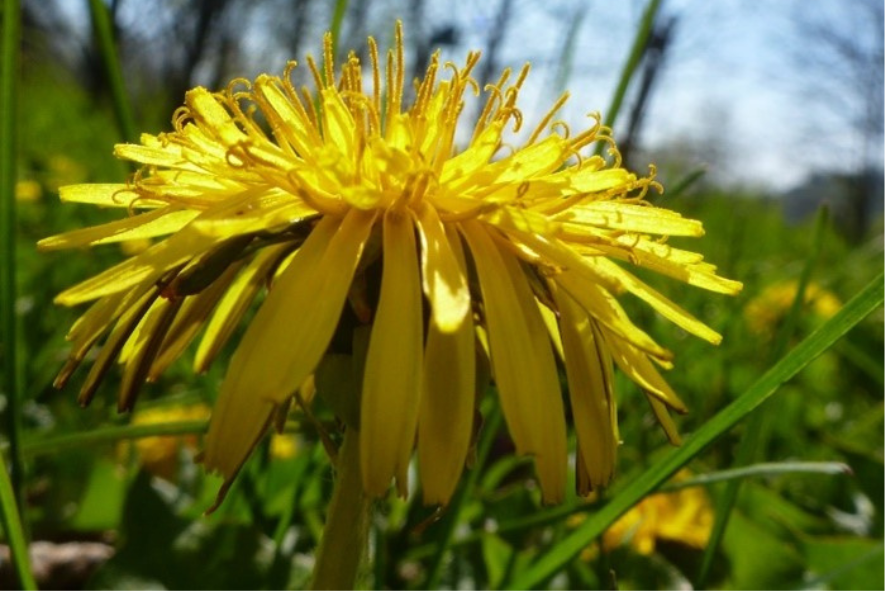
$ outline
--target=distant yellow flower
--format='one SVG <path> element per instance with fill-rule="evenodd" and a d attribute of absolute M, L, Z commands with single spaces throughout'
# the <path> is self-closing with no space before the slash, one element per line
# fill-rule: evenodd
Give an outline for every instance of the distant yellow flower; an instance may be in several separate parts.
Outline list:
<path fill-rule="evenodd" d="M 294 435 L 282 433 L 274 433 L 271 438 L 270 443 L 270 454 L 273 458 L 280 459 L 290 459 L 296 456 L 298 449 L 298 441 Z"/>
<path fill-rule="evenodd" d="M 744 309 L 744 315 L 750 329 L 759 334 L 771 335 L 779 323 L 787 314 L 791 307 L 796 296 L 798 285 L 798 280 L 786 280 L 770 284 L 758 295 L 747 303 Z M 835 294 L 812 281 L 806 287 L 804 294 L 804 302 L 807 306 L 806 310 L 822 320 L 828 319 L 839 311 L 842 306 L 842 302 Z"/>
<path fill-rule="evenodd" d="M 66 156 L 57 154 L 50 157 L 47 163 L 47 184 L 53 191 L 57 190 L 61 186 L 84 181 L 88 175 L 82 165 Z"/>
<path fill-rule="evenodd" d="M 384 495 L 394 480 L 401 495 L 407 491 L 407 470 L 415 443 L 426 503 L 447 503 L 468 455 L 474 421 L 476 356 L 489 356 L 504 415 L 518 453 L 533 455 L 545 502 L 559 501 L 565 495 L 567 438 L 555 351 L 563 357 L 578 437 L 577 468 L 581 493 L 609 482 L 618 443 L 612 377 L 613 362 L 642 388 L 671 440 L 679 438 L 667 410 L 686 410 L 655 367 L 670 368 L 672 355 L 631 322 L 615 297 L 627 290 L 690 333 L 717 344 L 721 337 L 614 261 L 648 268 L 715 292 L 734 294 L 741 284 L 719 277 L 700 255 L 665 245 L 664 236 L 702 236 L 702 224 L 645 202 L 646 190 L 658 184 L 624 170 L 607 129 L 593 115 L 589 128 L 573 135 L 554 116 L 567 99 L 563 95 L 518 148 L 505 142 L 507 127 L 518 132 L 524 121 L 515 101 L 530 69 L 526 65 L 513 80 L 509 69 L 486 90 L 488 97 L 467 146 L 460 150 L 454 140 L 466 90 L 479 91 L 471 75 L 480 55 L 472 52 L 461 68 L 434 55 L 409 109 L 403 110 L 405 70 L 402 34 L 398 25 L 395 46 L 382 62 L 375 41 L 369 38 L 370 76 L 367 94 L 362 62 L 352 53 L 336 76 L 331 36 L 326 36 L 323 64 L 307 59 L 316 90 L 297 90 L 290 81 L 292 62 L 282 78 L 265 75 L 232 83 L 224 94 L 192 89 L 173 119 L 175 131 L 116 146 L 116 155 L 145 165 L 129 184 L 66 186 L 61 199 L 146 212 L 41 241 L 44 250 L 167 236 L 142 253 L 62 293 L 56 300 L 65 305 L 98 300 L 71 329 L 72 357 L 56 381 L 60 387 L 92 347 L 109 333 L 79 397 L 87 403 L 115 357 L 125 366 L 118 407 L 129 410 L 142 383 L 161 374 L 205 325 L 194 368 L 203 372 L 232 335 L 255 299 L 269 288 L 230 362 L 206 437 L 205 465 L 231 481 L 258 441 L 324 357 L 337 331 L 350 343 L 355 324 L 371 325 L 358 412 L 363 486 L 369 495 Z M 586 153 L 596 141 L 608 145 L 610 160 Z"/>
<path fill-rule="evenodd" d="M 39 200 L 42 194 L 42 188 L 38 182 L 31 180 L 21 180 L 16 183 L 15 192 L 15 197 L 18 202 L 34 202 Z"/>
<path fill-rule="evenodd" d="M 195 452 L 198 441 L 197 435 L 185 436 L 157 436 L 141 438 L 135 441 L 134 446 L 140 462 L 152 474 L 172 481 L 175 477 L 178 470 L 180 453 L 183 447 Z M 210 414 L 210 408 L 203 404 L 183 405 L 156 407 L 134 413 L 131 425 L 151 425 L 207 419 Z"/>
<path fill-rule="evenodd" d="M 647 497 L 625 514 L 603 534 L 603 549 L 610 550 L 624 544 L 629 544 L 640 554 L 648 555 L 654 552 L 658 541 L 666 540 L 676 542 L 699 549 L 705 546 L 709 538 L 714 516 L 708 495 L 703 487 L 689 487 L 674 492 L 655 494 Z M 685 480 L 689 475 L 684 470 L 676 480 Z"/>

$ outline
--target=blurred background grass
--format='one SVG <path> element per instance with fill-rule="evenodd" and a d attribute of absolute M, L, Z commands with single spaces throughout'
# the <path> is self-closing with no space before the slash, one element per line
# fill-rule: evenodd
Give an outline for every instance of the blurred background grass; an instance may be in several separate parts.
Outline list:
<path fill-rule="evenodd" d="M 73 389 L 57 392 L 50 384 L 68 352 L 63 336 L 79 312 L 53 306 L 54 294 L 120 259 L 138 243 L 49 255 L 35 252 L 41 237 L 113 219 L 110 212 L 58 203 L 58 186 L 86 182 L 121 182 L 131 171 L 110 154 L 131 116 L 136 130 L 163 131 L 186 89 L 200 83 L 217 89 L 235 76 L 282 70 L 283 59 L 319 51 L 319 33 L 333 22 L 334 3 L 306 0 L 217 0 L 90 3 L 107 10 L 133 115 L 120 112 L 97 40 L 94 13 L 86 2 L 24 2 L 16 197 L 17 356 L 26 465 L 24 514 L 33 540 L 44 542 L 43 587 L 298 588 L 307 583 L 331 485 L 330 467 L 312 425 L 293 419 L 285 435 L 269 438 L 248 464 L 225 504 L 211 517 L 202 517 L 220 482 L 203 474 L 193 458 L 224 367 L 195 378 L 186 364 L 177 365 L 147 389 L 133 417 L 114 413 L 115 377 L 109 379 L 87 411 L 76 407 Z M 827 104 L 847 118 L 844 127 L 818 128 L 815 142 L 845 147 L 826 169 L 810 156 L 804 177 L 789 190 L 749 166 L 746 180 L 723 118 L 687 112 L 707 140 L 693 142 L 675 132 L 667 142 L 656 138 L 656 98 L 682 82 L 672 74 L 682 39 L 699 37 L 696 16 L 711 11 L 691 2 L 664 2 L 656 14 L 629 85 L 615 135 L 630 165 L 641 170 L 653 160 L 668 191 L 655 202 L 705 222 L 705 238 L 670 242 L 698 251 L 746 288 L 737 298 L 716 297 L 646 273 L 643 277 L 725 335 L 719 349 L 694 340 L 641 305 L 626 301 L 631 316 L 678 356 L 668 379 L 692 410 L 678 424 L 690 434 L 745 390 L 780 357 L 778 338 L 792 346 L 819 326 L 883 269 L 882 100 L 882 25 L 877 44 L 850 30 L 852 18 L 807 19 L 805 43 L 817 52 L 832 39 L 831 55 L 786 67 L 783 76 L 824 76 L 833 69 L 857 69 L 867 85 L 841 82 Z M 721 482 L 649 499 L 543 586 L 563 588 L 668 588 L 702 583 L 714 588 L 883 588 L 883 315 L 881 309 L 865 320 L 766 403 L 751 435 L 746 421 L 694 460 L 682 479 L 732 468 L 743 438 L 759 440 L 752 462 L 831 462 L 811 471 L 765 469 L 745 481 L 705 582 L 698 578 L 716 507 L 727 485 Z M 367 585 L 374 588 L 501 587 L 659 457 L 668 445 L 631 381 L 618 379 L 621 457 L 613 493 L 553 510 L 540 506 L 528 462 L 511 457 L 508 436 L 488 425 L 489 456 L 474 469 L 473 489 L 458 513 L 439 516 L 413 499 L 380 504 Z M 562 42 L 533 50 L 532 3 L 505 0 L 487 5 L 457 1 L 458 16 L 446 18 L 422 0 L 355 0 L 337 3 L 342 27 L 340 50 L 363 48 L 364 34 L 373 33 L 387 46 L 394 17 L 404 18 L 413 72 L 420 72 L 433 47 L 441 46 L 457 62 L 468 44 L 484 50 L 480 80 L 529 57 L 538 62 L 527 86 L 539 83 L 545 92 L 528 97 L 527 119 L 541 100 L 568 86 L 583 109 L 606 107 L 644 4 L 631 2 L 634 18 L 610 35 L 628 41 L 595 56 L 582 53 L 587 21 L 620 22 L 599 2 L 553 2 L 543 10 L 563 26 L 552 34 Z M 597 104 L 580 92 L 595 80 L 611 80 Z M 787 338 L 785 325 L 800 284 L 807 287 Z M 881 12 L 883 4 L 855 0 L 842 10 Z M 747 100 L 756 88 L 736 91 L 721 107 Z M 817 229 L 813 213 L 824 203 L 832 212 Z M 789 99 L 796 110 L 805 110 L 810 90 Z M 448 553 L 438 549 L 449 527 L 454 533 Z M 137 438 L 171 430 L 188 436 Z M 318 408 L 318 419 L 331 421 L 329 409 Z M 1 575 L 12 582 L 8 559 Z M 707 15 L 716 22 L 729 8 Z"/>

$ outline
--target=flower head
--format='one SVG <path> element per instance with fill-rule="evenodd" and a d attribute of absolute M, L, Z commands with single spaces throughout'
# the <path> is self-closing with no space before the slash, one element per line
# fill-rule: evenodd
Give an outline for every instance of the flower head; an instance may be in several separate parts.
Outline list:
<path fill-rule="evenodd" d="M 198 444 L 198 437 L 194 435 L 185 436 L 152 436 L 138 439 L 134 442 L 121 443 L 117 448 L 121 451 L 134 449 L 143 467 L 150 473 L 170 481 L 174 481 L 179 471 L 180 452 L 184 449 L 194 451 Z M 210 408 L 203 404 L 191 404 L 149 408 L 135 413 L 132 419 L 132 425 L 151 425 L 177 421 L 204 420 L 210 415 Z"/>
<path fill-rule="evenodd" d="M 323 64 L 306 60 L 316 87 L 298 89 L 291 83 L 292 62 L 282 78 L 262 74 L 253 83 L 237 80 L 223 93 L 192 89 L 174 118 L 175 131 L 116 146 L 116 155 L 144 166 L 126 185 L 76 185 L 62 189 L 63 200 L 129 209 L 129 218 L 43 240 L 43 248 L 65 248 L 145 238 L 159 239 L 147 250 L 59 295 L 65 305 L 97 300 L 71 329 L 72 354 L 56 383 L 61 386 L 98 340 L 108 334 L 79 396 L 85 404 L 115 358 L 125 366 L 118 407 L 129 410 L 142 383 L 155 379 L 202 330 L 194 368 L 203 372 L 233 335 L 254 301 L 267 292 L 230 361 L 207 434 L 204 463 L 230 481 L 274 420 L 299 394 L 340 336 L 369 333 L 351 428 L 360 429 L 362 479 L 367 494 L 382 495 L 394 479 L 401 494 L 406 492 L 407 468 L 416 446 L 426 502 L 446 504 L 452 493 L 471 445 L 479 361 L 490 364 L 509 431 L 519 453 L 533 455 L 545 501 L 562 499 L 566 483 L 567 436 L 556 358 L 563 360 L 578 438 L 577 469 L 581 493 L 609 482 L 618 442 L 612 378 L 613 363 L 640 385 L 671 440 L 678 438 L 667 410 L 685 411 L 655 367 L 671 368 L 671 354 L 630 321 L 615 296 L 629 291 L 685 330 L 716 344 L 721 337 L 625 269 L 643 266 L 713 292 L 736 293 L 741 284 L 719 277 L 700 255 L 666 245 L 663 236 L 701 236 L 702 225 L 644 200 L 654 180 L 625 171 L 607 131 L 593 115 L 589 128 L 573 135 L 554 116 L 567 99 L 564 95 L 516 148 L 504 141 L 525 123 L 516 103 L 529 66 L 515 76 L 508 70 L 484 91 L 487 99 L 465 148 L 457 147 L 456 134 L 466 92 L 480 93 L 471 73 L 480 56 L 471 52 L 462 68 L 433 56 L 410 107 L 404 108 L 404 50 L 399 24 L 394 48 L 382 62 L 375 41 L 369 39 L 369 80 L 354 53 L 336 74 L 330 35 L 326 37 Z M 609 160 L 587 153 L 597 141 L 609 145 Z"/>
<path fill-rule="evenodd" d="M 790 310 L 796 295 L 799 284 L 797 280 L 782 280 L 769 285 L 745 305 L 744 314 L 747 324 L 752 331 L 758 334 L 771 337 L 774 333 L 778 326 Z M 803 301 L 811 315 L 818 319 L 825 320 L 830 318 L 840 310 L 842 303 L 834 293 L 814 282 L 810 282 L 805 288 Z"/>
<path fill-rule="evenodd" d="M 654 552 L 658 541 L 671 541 L 695 548 L 704 548 L 707 543 L 714 520 L 714 514 L 705 488 L 696 486 L 682 489 L 672 492 L 654 494 L 645 498 L 626 513 L 605 532 L 602 541 L 604 549 L 611 550 L 623 544 L 629 544 L 640 554 L 648 555 Z M 686 481 L 692 474 L 684 470 L 675 477 L 674 482 Z"/>

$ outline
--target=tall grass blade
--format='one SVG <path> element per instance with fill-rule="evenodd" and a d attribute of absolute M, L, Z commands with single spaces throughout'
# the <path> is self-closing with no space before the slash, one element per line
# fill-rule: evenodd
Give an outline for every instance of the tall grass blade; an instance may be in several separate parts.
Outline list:
<path fill-rule="evenodd" d="M 834 316 L 772 367 L 751 387 L 686 440 L 682 447 L 673 450 L 661 461 L 644 472 L 598 512 L 593 514 L 567 537 L 537 559 L 531 567 L 518 574 L 509 588 L 520 589 L 536 587 L 562 569 L 588 545 L 598 537 L 619 517 L 665 481 L 774 394 L 780 386 L 795 376 L 806 366 L 831 347 L 851 329 L 884 303 L 884 277 L 882 272 Z"/>
<path fill-rule="evenodd" d="M 16 502 L 12 486 L 5 466 L 0 466 L 0 510 L 2 510 L 2 524 L 10 549 L 11 559 L 22 589 L 29 590 L 37 589 L 35 581 L 30 567 L 29 560 L 28 546 Z"/>
<path fill-rule="evenodd" d="M 783 324 L 776 337 L 772 359 L 778 359 L 784 355 L 797 326 L 804 301 L 806 289 L 821 251 L 828 216 L 826 208 L 821 208 L 817 217 L 811 249 L 803 268 L 792 304 Z M 715 508 L 715 519 L 707 545 L 704 552 L 696 583 L 696 588 L 704 588 L 714 557 L 725 533 L 733 508 L 737 502 L 742 480 L 733 480 L 726 487 L 722 494 L 718 497 Z M 760 450 L 765 450 L 772 416 L 779 416 L 777 412 L 764 412 L 760 411 L 753 414 L 748 422 L 746 433 L 742 438 L 733 463 L 733 468 L 739 468 L 754 461 Z"/>
<path fill-rule="evenodd" d="M 127 142 L 134 142 L 137 138 L 136 130 L 131 105 L 122 74 L 122 69 L 115 42 L 114 33 L 109 10 L 102 0 L 89 0 L 89 5 L 96 37 L 112 95 L 114 112 L 123 140 Z"/>
<path fill-rule="evenodd" d="M 348 0 L 336 0 L 334 7 L 330 26 L 329 30 L 332 37 L 333 45 L 333 56 L 337 56 L 338 44 L 340 37 L 342 24 L 347 11 Z"/>
<path fill-rule="evenodd" d="M 205 433 L 208 428 L 208 421 L 203 420 L 150 424 L 105 427 L 85 432 L 26 442 L 23 446 L 23 450 L 26 455 L 31 456 L 50 454 L 75 447 L 113 443 L 119 441 L 161 436 L 173 436 Z"/>
<path fill-rule="evenodd" d="M 18 370 L 17 347 L 18 340 L 15 307 L 17 294 L 16 281 L 16 201 L 17 95 L 17 81 L 19 72 L 20 6 L 18 0 L 3 0 L 2 42 L 0 70 L 0 356 L 2 360 L 2 378 L 0 390 L 6 397 L 5 414 L 9 447 L 12 492 L 11 497 L 20 511 L 24 508 L 23 499 L 24 465 L 21 448 L 21 408 L 22 404 Z"/>

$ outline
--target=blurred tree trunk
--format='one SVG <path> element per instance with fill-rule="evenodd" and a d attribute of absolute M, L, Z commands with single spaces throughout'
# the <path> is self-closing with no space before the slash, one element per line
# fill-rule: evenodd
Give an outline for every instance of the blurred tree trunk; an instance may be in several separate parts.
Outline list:
<path fill-rule="evenodd" d="M 183 25 L 182 29 L 175 32 L 175 36 L 182 45 L 184 58 L 179 62 L 173 59 L 167 62 L 168 69 L 167 86 L 169 93 L 170 106 L 174 109 L 183 99 L 185 92 L 195 85 L 194 74 L 205 54 L 208 47 L 208 41 L 214 27 L 229 4 L 231 0 L 197 0 L 184 4 L 181 10 L 182 14 L 174 21 Z"/>
<path fill-rule="evenodd" d="M 620 151 L 624 161 L 628 163 L 638 141 L 644 118 L 649 106 L 650 98 L 664 68 L 669 49 L 674 39 L 674 33 L 678 20 L 678 16 L 671 16 L 664 20 L 658 16 L 656 20 L 644 50 L 638 91 L 628 119 L 627 131 L 620 141 Z"/>
<path fill-rule="evenodd" d="M 487 47 L 484 53 L 481 69 L 478 80 L 482 88 L 486 84 L 494 82 L 493 76 L 497 76 L 500 69 L 498 62 L 498 53 L 505 36 L 507 27 L 512 12 L 513 0 L 501 0 L 495 23 L 490 32 Z"/>
<path fill-rule="evenodd" d="M 286 28 L 286 38 L 290 40 L 286 45 L 289 52 L 289 59 L 298 59 L 301 55 L 303 38 L 309 19 L 309 6 L 313 0 L 292 0 L 290 15 L 292 19 Z"/>
<path fill-rule="evenodd" d="M 856 147 L 847 154 L 840 154 L 839 161 L 848 161 L 853 172 L 835 215 L 845 236 L 854 243 L 865 239 L 870 223 L 870 215 L 874 201 L 884 198 L 877 190 L 876 177 L 882 175 L 884 124 L 884 3 L 880 0 L 854 0 L 840 3 L 796 3 L 793 24 L 803 42 L 795 50 L 796 69 L 792 74 L 800 79 L 798 100 L 815 102 L 856 134 Z M 810 131 L 815 142 L 821 141 L 821 121 L 814 120 Z"/>

